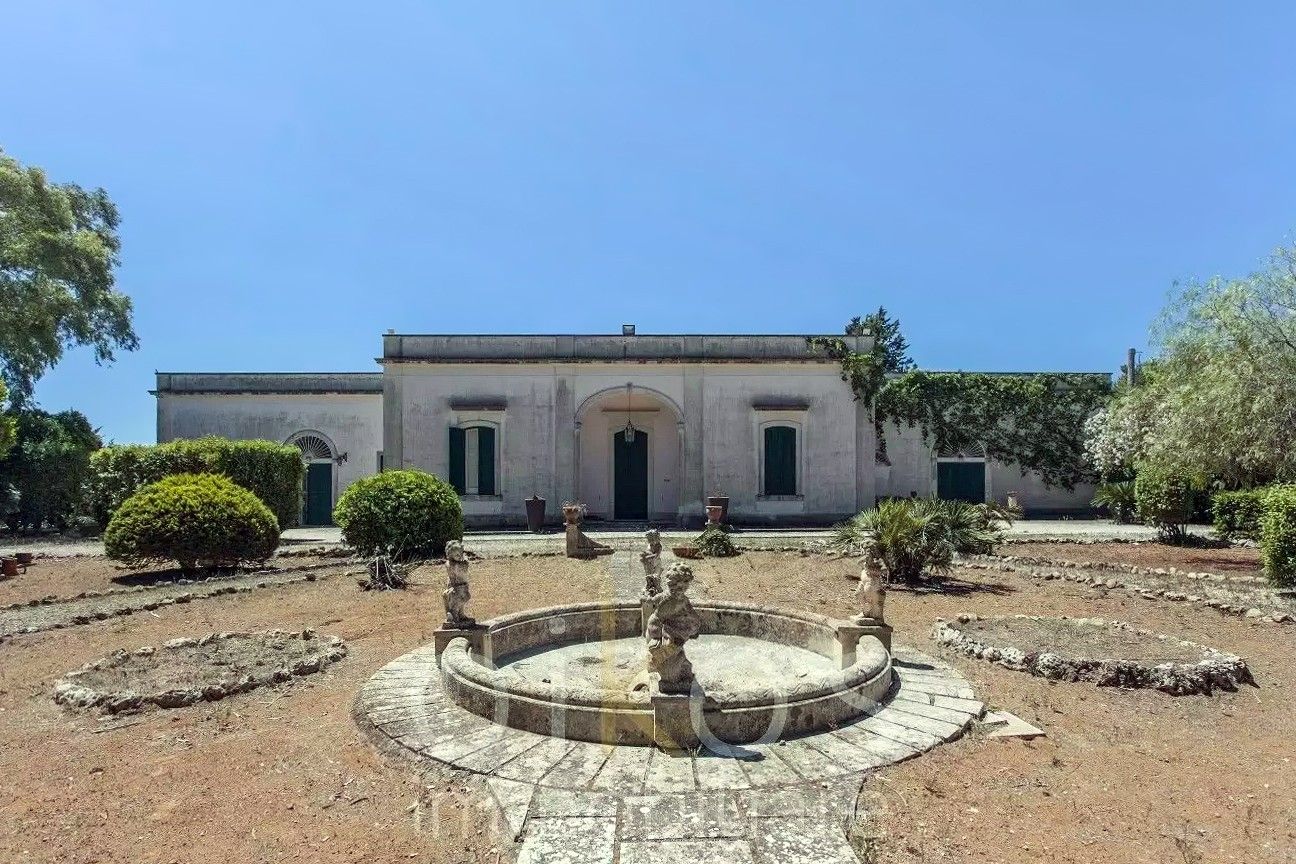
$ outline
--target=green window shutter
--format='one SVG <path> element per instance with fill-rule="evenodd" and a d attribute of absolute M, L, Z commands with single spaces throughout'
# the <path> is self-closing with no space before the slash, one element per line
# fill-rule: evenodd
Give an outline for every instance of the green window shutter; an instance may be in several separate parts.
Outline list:
<path fill-rule="evenodd" d="M 796 431 L 793 427 L 771 426 L 764 429 L 765 461 L 765 484 L 764 495 L 796 495 Z"/>
<path fill-rule="evenodd" d="M 456 492 L 461 495 L 465 493 L 466 486 L 465 477 L 465 430 L 457 427 L 450 427 L 449 432 L 449 482 Z"/>
<path fill-rule="evenodd" d="M 477 428 L 478 442 L 478 493 L 482 495 L 496 495 L 495 460 L 495 429 L 483 426 Z"/>

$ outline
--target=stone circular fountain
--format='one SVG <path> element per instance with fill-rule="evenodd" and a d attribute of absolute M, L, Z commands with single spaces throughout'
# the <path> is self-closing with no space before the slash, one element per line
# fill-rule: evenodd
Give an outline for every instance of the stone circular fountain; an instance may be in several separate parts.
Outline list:
<path fill-rule="evenodd" d="M 891 655 L 876 636 L 861 634 L 858 627 L 808 613 L 720 602 L 695 607 L 699 633 L 686 644 L 695 678 L 684 692 L 662 692 L 661 682 L 649 674 L 650 654 L 643 634 L 644 609 L 640 604 L 590 603 L 527 611 L 484 622 L 480 639 L 461 636 L 449 640 L 440 658 L 443 684 L 450 699 L 477 715 L 514 728 L 588 742 L 692 747 L 708 736 L 727 743 L 748 743 L 833 728 L 865 714 L 889 693 L 892 683 Z M 844 641 L 857 640 L 843 652 Z"/>

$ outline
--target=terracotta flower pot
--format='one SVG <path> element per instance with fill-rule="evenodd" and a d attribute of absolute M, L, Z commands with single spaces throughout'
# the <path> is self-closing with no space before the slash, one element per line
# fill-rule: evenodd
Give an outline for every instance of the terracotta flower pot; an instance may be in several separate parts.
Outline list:
<path fill-rule="evenodd" d="M 540 533 L 544 525 L 547 499 L 534 495 L 524 501 L 526 512 L 528 528 L 532 533 Z"/>
<path fill-rule="evenodd" d="M 724 508 L 719 505 L 709 505 L 705 508 L 709 525 L 717 525 L 721 524 Z"/>
<path fill-rule="evenodd" d="M 17 557 L 5 557 L 0 560 L 0 572 L 2 572 L 4 578 L 12 578 L 19 575 L 19 563 Z"/>
<path fill-rule="evenodd" d="M 574 505 L 564 505 L 562 509 L 564 520 L 567 525 L 580 525 L 583 506 L 575 503 Z"/>
<path fill-rule="evenodd" d="M 730 499 L 728 495 L 716 495 L 714 496 L 708 496 L 706 500 L 707 506 L 717 506 L 721 507 L 719 522 L 724 524 L 727 520 Z"/>
<path fill-rule="evenodd" d="M 701 557 L 699 549 L 695 546 L 677 546 L 672 548 L 672 552 L 676 557 L 686 559 L 696 559 Z"/>

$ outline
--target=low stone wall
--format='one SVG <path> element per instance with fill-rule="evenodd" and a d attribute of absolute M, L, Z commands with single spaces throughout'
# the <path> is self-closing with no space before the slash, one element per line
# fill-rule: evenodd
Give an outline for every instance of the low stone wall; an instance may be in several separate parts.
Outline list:
<path fill-rule="evenodd" d="M 1148 639 L 1173 642 L 1179 648 L 1197 649 L 1202 656 L 1197 662 L 1156 662 L 1124 658 L 1069 656 L 1060 645 L 1057 652 L 1027 652 L 1005 641 L 995 644 L 982 634 L 971 635 L 959 626 L 982 620 L 1006 621 L 1047 621 L 1047 617 L 1022 615 L 985 618 L 973 615 L 960 615 L 955 622 L 937 621 L 931 637 L 940 645 L 963 654 L 996 663 L 1006 668 L 1058 681 L 1092 681 L 1098 686 L 1156 689 L 1173 695 L 1210 694 L 1216 689 L 1234 691 L 1240 684 L 1255 683 L 1243 658 L 1191 642 L 1137 628 L 1126 622 L 1097 619 L 1064 619 L 1078 627 L 1110 628 Z"/>
<path fill-rule="evenodd" d="M 308 629 L 297 633 L 278 631 L 259 633 L 218 632 L 198 638 L 179 638 L 168 641 L 158 648 L 145 646 L 130 652 L 120 650 L 69 673 L 56 684 L 53 696 L 55 702 L 72 709 L 97 709 L 107 713 L 133 712 L 151 707 L 174 708 L 218 700 L 264 686 L 285 682 L 296 676 L 313 674 L 346 656 L 347 649 L 342 639 L 331 636 L 321 636 Z M 254 651 L 261 646 L 258 658 L 279 662 L 259 662 L 237 677 L 223 676 L 206 684 L 150 690 L 140 689 L 111 689 L 86 683 L 96 673 L 110 673 L 128 664 L 155 661 L 159 667 L 170 661 L 186 663 L 185 653 L 207 648 L 219 650 L 232 647 L 236 643 L 244 643 Z M 297 642 L 290 655 L 280 657 L 274 642 Z"/>

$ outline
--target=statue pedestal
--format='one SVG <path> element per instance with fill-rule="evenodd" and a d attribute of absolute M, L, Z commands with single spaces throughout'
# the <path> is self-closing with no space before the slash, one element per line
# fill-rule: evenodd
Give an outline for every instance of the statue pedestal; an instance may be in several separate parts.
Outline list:
<path fill-rule="evenodd" d="M 596 542 L 583 533 L 579 525 L 568 522 L 565 527 L 565 553 L 568 558 L 587 559 L 612 554 L 614 550 L 609 546 Z"/>
<path fill-rule="evenodd" d="M 889 653 L 892 645 L 892 627 L 877 619 L 855 619 L 848 621 L 838 622 L 836 626 L 836 653 L 840 668 L 844 670 L 856 662 L 856 651 L 860 638 L 866 635 L 876 637 Z"/>
<path fill-rule="evenodd" d="M 654 690 L 650 697 L 654 718 L 653 740 L 656 745 L 664 751 L 673 752 L 692 751 L 700 747 L 701 743 L 691 717 L 691 706 L 695 698 L 700 709 L 704 701 L 702 694 L 664 694 Z"/>
<path fill-rule="evenodd" d="M 483 625 L 475 625 L 468 628 L 453 628 L 443 626 L 434 631 L 435 656 L 439 659 L 451 640 L 462 637 L 469 641 L 470 653 L 475 656 L 484 656 L 487 631 Z"/>

